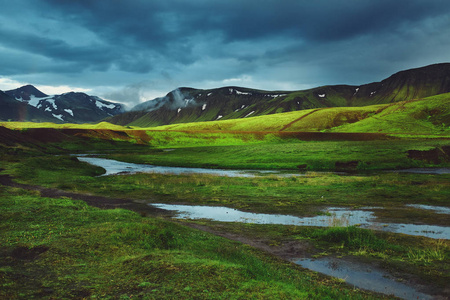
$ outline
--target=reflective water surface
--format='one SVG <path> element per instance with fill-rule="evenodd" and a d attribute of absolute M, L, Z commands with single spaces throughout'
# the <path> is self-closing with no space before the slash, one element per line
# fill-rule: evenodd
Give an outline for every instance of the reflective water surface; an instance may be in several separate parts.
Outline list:
<path fill-rule="evenodd" d="M 226 222 L 242 222 L 262 224 L 274 224 L 306 226 L 326 226 L 341 225 L 345 226 L 356 225 L 365 228 L 422 236 L 439 239 L 449 239 L 450 233 L 450 228 L 442 226 L 417 224 L 383 223 L 377 222 L 370 207 L 358 210 L 350 210 L 339 208 L 328 208 L 329 214 L 312 217 L 300 217 L 285 215 L 259 214 L 240 211 L 224 207 L 196 206 L 157 204 L 153 204 L 158 207 L 178 212 L 177 218 L 195 219 L 199 219 L 203 218 Z M 261 172 L 233 170 L 228 170 L 197 168 L 169 167 L 140 164 L 127 163 L 114 160 L 94 157 L 78 156 L 79 160 L 104 168 L 107 172 L 103 175 L 126 174 L 131 174 L 141 172 L 179 174 L 208 174 L 220 176 L 241 177 L 252 177 L 261 175 Z M 435 207 L 423 205 L 412 205 L 412 207 L 423 209 L 433 209 L 439 213 L 447 213 L 450 209 L 445 207 Z M 302 175 L 300 174 L 276 174 L 283 176 Z M 269 174 L 274 174 L 270 170 Z"/>
<path fill-rule="evenodd" d="M 240 177 L 253 177 L 265 174 L 276 174 L 280 176 L 303 176 L 303 173 L 291 173 L 284 171 L 273 170 L 267 171 L 245 170 L 235 170 L 213 169 L 201 168 L 179 167 L 170 167 L 141 164 L 128 163 L 110 159 L 91 157 L 82 154 L 76 154 L 79 160 L 104 168 L 107 173 L 103 175 L 128 174 L 132 174 L 141 172 L 148 173 L 159 173 L 182 174 L 191 174 L 195 173 L 200 174 L 208 174 L 221 176 Z M 385 172 L 421 173 L 426 174 L 450 174 L 450 168 L 410 168 L 412 169 L 396 170 L 388 170 Z M 341 172 L 333 172 L 336 174 L 346 174 Z M 166 149 L 163 151 L 170 151 L 175 149 Z"/>
<path fill-rule="evenodd" d="M 278 174 L 281 176 L 302 176 L 302 174 L 288 174 L 275 171 L 263 171 L 241 170 L 234 170 L 214 169 L 200 168 L 178 167 L 159 166 L 143 164 L 128 163 L 110 159 L 91 157 L 81 156 L 77 156 L 78 160 L 97 166 L 104 168 L 107 172 L 102 176 L 113 175 L 143 173 L 174 174 L 174 175 L 187 174 L 204 174 L 220 176 L 237 177 L 253 177 L 268 174 Z"/>
<path fill-rule="evenodd" d="M 331 276 L 345 280 L 345 282 L 356 287 L 389 295 L 393 295 L 403 299 L 432 299 L 432 296 L 424 294 L 405 284 L 399 282 L 382 271 L 373 268 L 366 265 L 335 258 L 325 257 L 326 258 L 314 259 L 299 259 L 293 260 L 293 262 L 305 268 Z"/>
<path fill-rule="evenodd" d="M 301 217 L 286 215 L 267 214 L 246 212 L 226 207 L 212 206 L 184 205 L 160 204 L 150 204 L 151 205 L 163 209 L 176 212 L 175 218 L 182 219 L 206 219 L 223 222 L 236 222 L 260 224 L 270 224 L 325 227 L 334 226 L 349 226 L 356 225 L 362 228 L 392 232 L 418 236 L 424 236 L 436 239 L 450 239 L 450 227 L 431 225 L 405 224 L 395 223 L 381 223 L 377 222 L 373 212 L 368 210 L 352 210 L 341 208 L 331 207 L 327 209 L 327 214 L 310 217 Z"/>
<path fill-rule="evenodd" d="M 436 212 L 434 213 L 443 214 L 450 214 L 450 208 L 441 206 L 422 205 L 420 204 L 407 204 L 406 206 L 415 208 L 419 209 L 430 210 Z"/>
<path fill-rule="evenodd" d="M 389 172 L 393 172 L 410 173 L 423 174 L 438 174 L 436 175 L 443 174 L 450 174 L 450 168 L 411 168 L 410 169 L 396 170 L 395 171 L 393 170 Z"/>
<path fill-rule="evenodd" d="M 383 208 L 379 207 L 366 207 L 354 210 L 335 207 L 330 207 L 321 215 L 310 217 L 303 217 L 245 212 L 225 207 L 211 206 L 177 205 L 153 203 L 149 204 L 158 208 L 176 212 L 175 218 L 184 219 L 206 219 L 224 222 L 236 222 L 262 224 L 271 224 L 326 227 L 333 226 L 350 226 L 354 225 L 363 228 L 427 237 L 437 239 L 450 239 L 450 227 L 432 225 L 414 224 L 384 223 L 378 222 L 372 210 Z M 318 259 L 295 259 L 295 263 L 312 270 L 345 280 L 346 282 L 359 288 L 396 296 L 405 299 L 431 299 L 431 296 L 421 293 L 414 289 L 391 278 L 380 270 L 372 269 L 365 265 L 332 258 L 322 258 Z M 285 174 L 275 171 L 262 172 L 197 168 L 167 167 L 127 163 L 109 159 L 77 156 L 79 160 L 102 167 L 107 171 L 104 175 L 131 174 L 143 172 L 148 173 L 191 174 L 207 174 L 220 176 L 241 177 L 253 177 L 265 174 L 276 174 L 280 176 L 300 176 L 304 174 Z M 450 214 L 450 208 L 437 206 L 409 204 L 408 207 L 430 210 L 440 214 Z M 438 174 L 450 174 L 450 169 L 409 169 L 390 172 L 404 172 Z"/>

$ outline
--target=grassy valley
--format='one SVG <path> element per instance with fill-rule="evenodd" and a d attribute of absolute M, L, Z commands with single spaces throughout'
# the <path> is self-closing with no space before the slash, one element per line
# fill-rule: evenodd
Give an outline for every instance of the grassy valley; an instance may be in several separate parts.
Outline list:
<path fill-rule="evenodd" d="M 345 220 L 335 220 L 327 227 L 218 222 L 207 220 L 173 220 L 173 213 L 158 210 L 146 204 L 155 203 L 223 206 L 243 211 L 309 217 L 333 214 L 332 207 L 371 210 L 379 223 L 423 224 L 448 227 L 448 215 L 409 205 L 429 205 L 448 208 L 450 196 L 450 174 L 412 174 L 399 171 L 410 168 L 450 168 L 450 93 L 396 102 L 385 101 L 367 106 L 330 107 L 321 96 L 310 109 L 285 112 L 283 107 L 305 96 L 299 93 L 282 96 L 285 102 L 272 98 L 271 111 L 260 107 L 260 113 L 241 118 L 146 127 L 138 127 L 129 122 L 123 126 L 104 122 L 96 124 L 64 124 L 21 122 L 0 122 L 0 216 L 2 220 L 0 231 L 0 297 L 7 299 L 174 299 L 377 299 L 391 297 L 357 289 L 346 283 L 299 267 L 289 260 L 300 257 L 314 258 L 331 257 L 360 262 L 379 269 L 427 294 L 439 297 L 448 297 L 450 240 L 388 232 L 375 228 L 366 229 L 345 225 Z M 277 171 L 291 174 L 285 176 L 276 174 L 244 178 L 199 174 L 185 175 L 145 173 L 101 176 L 106 170 L 80 161 L 74 154 L 86 154 L 134 163 L 166 166 Z M 304 92 L 331 97 L 337 91 L 354 95 L 354 87 L 342 86 Z M 337 96 L 332 100 L 335 106 L 354 103 Z M 367 92 L 376 86 L 361 87 L 358 92 Z M 395 95 L 404 95 L 403 88 Z M 240 93 L 252 92 L 241 88 Z"/>
<path fill-rule="evenodd" d="M 84 202 L 54 195 L 48 199 L 47 190 L 32 190 L 35 185 L 82 195 L 98 195 L 107 199 L 124 198 L 136 201 L 227 206 L 247 211 L 309 216 L 319 214 L 328 206 L 358 207 L 376 205 L 386 209 L 377 211 L 377 217 L 387 221 L 405 222 L 414 218 L 415 222 L 448 226 L 446 216 L 405 207 L 406 203 L 427 204 L 447 206 L 450 195 L 448 175 L 386 173 L 345 175 L 311 172 L 302 177 L 288 177 L 234 178 L 203 175 L 184 175 L 140 174 L 120 176 L 100 176 L 102 169 L 80 162 L 75 158 L 65 155 L 56 157 L 31 148 L 19 153 L 3 153 L 0 167 L 22 185 L 11 187 L 1 186 L 2 224 L 1 272 L 3 296 L 9 298 L 134 298 L 243 298 L 358 299 L 383 298 L 346 286 L 342 281 L 329 279 L 245 245 L 182 225 L 205 227 L 219 235 L 235 234 L 252 241 L 257 237 L 264 247 L 276 252 L 293 243 L 306 247 L 307 256 L 335 255 L 366 260 L 371 264 L 383 266 L 404 280 L 415 280 L 428 287 L 428 291 L 441 291 L 448 280 L 448 241 L 361 230 L 357 233 L 340 225 L 331 230 L 307 227 L 219 223 L 206 220 L 177 224 L 145 212 L 138 214 L 123 209 L 103 210 L 87 206 Z M 158 157 L 162 163 L 178 165 L 191 161 L 193 165 L 216 167 L 236 159 L 241 166 L 252 166 L 244 157 L 259 159 L 264 168 L 279 168 L 268 162 L 271 156 L 273 161 L 289 160 L 295 152 L 308 152 L 311 157 L 327 142 L 296 142 L 299 147 L 308 145 L 309 151 L 292 148 L 295 144 L 281 143 L 177 148 L 172 151 L 114 144 L 112 149 L 105 140 L 97 151 L 116 149 L 113 157 L 121 160 L 147 162 Z M 354 142 L 353 147 L 369 156 L 374 144 L 361 149 L 362 142 Z M 349 145 L 339 140 L 324 158 L 341 148 Z M 409 140 L 404 146 L 414 144 Z M 267 161 L 263 162 L 263 152 Z"/>

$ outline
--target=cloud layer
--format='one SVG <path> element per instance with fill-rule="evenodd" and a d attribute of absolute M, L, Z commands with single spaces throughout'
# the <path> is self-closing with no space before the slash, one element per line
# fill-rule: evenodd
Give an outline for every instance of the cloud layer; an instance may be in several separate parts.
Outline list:
<path fill-rule="evenodd" d="M 93 94 L 124 102 L 134 103 L 164 94 L 180 86 L 208 88 L 231 84 L 270 90 L 281 89 L 298 89 L 329 84 L 360 84 L 383 79 L 396 71 L 450 60 L 450 2 L 446 0 L 326 0 L 307 1 L 299 0 L 189 0 L 171 0 L 159 1 L 137 0 L 124 1 L 120 0 L 101 1 L 91 0 L 14 0 L 2 5 L 0 13 L 0 77 L 4 80 L 50 86 L 68 86 L 81 89 L 90 89 Z"/>

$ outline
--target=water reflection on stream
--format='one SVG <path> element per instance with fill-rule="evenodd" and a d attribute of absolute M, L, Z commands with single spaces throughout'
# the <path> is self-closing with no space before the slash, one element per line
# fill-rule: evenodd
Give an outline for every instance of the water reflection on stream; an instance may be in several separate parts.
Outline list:
<path fill-rule="evenodd" d="M 304 217 L 302 218 L 293 216 L 249 213 L 223 207 L 195 206 L 159 204 L 153 204 L 154 206 L 178 212 L 177 218 L 194 219 L 198 219 L 205 218 L 217 221 L 230 222 L 241 222 L 263 224 L 273 224 L 307 226 L 319 226 L 324 227 L 332 225 L 336 222 L 346 222 L 342 225 L 357 225 L 364 228 L 428 237 L 438 239 L 450 239 L 450 227 L 431 225 L 411 224 L 389 223 L 380 223 L 376 221 L 372 211 L 368 208 L 363 210 L 349 210 L 338 208 L 328 208 L 331 214 L 312 217 Z M 254 177 L 261 174 L 261 172 L 238 170 L 228 170 L 197 168 L 171 167 L 156 166 L 152 165 L 127 163 L 114 160 L 94 157 L 78 156 L 79 160 L 104 168 L 107 172 L 103 175 L 126 174 L 131 174 L 141 172 L 178 174 L 208 174 L 221 176 L 240 177 Z M 422 209 L 433 209 L 433 206 L 421 205 L 409 205 L 415 208 Z M 448 208 L 442 207 L 434 208 L 439 213 L 448 213 Z M 302 174 L 277 174 L 281 176 L 293 176 Z"/>
<path fill-rule="evenodd" d="M 327 209 L 325 214 L 312 217 L 303 217 L 245 212 L 225 207 L 211 206 L 177 205 L 151 203 L 155 207 L 176 212 L 175 218 L 182 219 L 206 219 L 224 222 L 240 222 L 244 223 L 326 227 L 333 226 L 357 226 L 364 228 L 418 236 L 423 236 L 436 239 L 450 239 L 450 227 L 431 225 L 386 223 L 377 222 L 372 210 L 382 208 L 370 207 L 354 210 L 332 207 Z M 357 287 L 406 299 L 432 299 L 431 296 L 421 293 L 414 289 L 391 278 L 380 270 L 373 269 L 361 264 L 327 257 L 318 259 L 295 259 L 293 262 L 309 269 L 331 276 L 343 279 L 348 283 Z M 107 171 L 104 175 L 131 174 L 142 172 L 147 173 L 192 174 L 204 174 L 234 177 L 253 177 L 265 174 L 276 174 L 280 176 L 300 176 L 304 174 L 284 174 L 276 171 L 262 172 L 235 170 L 225 170 L 197 168 L 167 167 L 127 163 L 109 159 L 86 157 L 77 156 L 79 160 L 102 167 Z M 413 208 L 430 210 L 440 214 L 450 214 L 450 208 L 416 204 L 405 205 Z M 409 169 L 395 172 L 429 173 L 434 174 L 450 174 L 450 169 Z"/>
<path fill-rule="evenodd" d="M 240 177 L 253 177 L 266 174 L 275 174 L 279 176 L 303 176 L 303 173 L 290 173 L 285 171 L 271 170 L 235 170 L 213 169 L 202 168 L 180 167 L 176 167 L 160 166 L 144 164 L 138 164 L 123 162 L 111 159 L 93 157 L 89 157 L 90 154 L 79 154 L 75 156 L 80 160 L 103 168 L 107 171 L 104 175 L 130 174 L 141 173 L 166 173 L 178 175 L 181 174 L 205 174 L 221 176 Z M 386 170 L 386 172 L 397 173 L 435 174 L 436 175 L 450 174 L 450 168 L 410 168 L 412 169 L 394 170 Z M 339 172 L 333 172 L 336 174 L 346 174 Z"/>
<path fill-rule="evenodd" d="M 351 210 L 340 208 L 328 208 L 327 214 L 313 217 L 300 217 L 285 215 L 276 215 L 245 212 L 225 207 L 158 204 L 149 204 L 155 207 L 176 212 L 175 218 L 182 219 L 206 219 L 224 222 L 236 222 L 260 224 L 274 224 L 304 226 L 317 226 L 321 227 L 334 226 L 347 226 L 356 225 L 365 228 L 423 236 L 442 239 L 450 239 L 450 228 L 430 225 L 398 224 L 389 223 L 387 224 L 374 222 L 373 212 L 366 210 Z M 428 295 L 424 294 L 405 284 L 399 282 L 382 271 L 363 264 L 325 257 L 318 259 L 294 259 L 293 262 L 305 268 L 331 276 L 343 279 L 347 283 L 359 288 L 395 296 L 404 299 L 433 299 Z"/>
<path fill-rule="evenodd" d="M 348 261 L 341 259 L 325 257 L 326 258 L 314 259 L 299 259 L 293 260 L 293 262 L 305 268 L 331 276 L 345 280 L 345 282 L 356 287 L 373 291 L 389 295 L 393 295 L 403 299 L 432 299 L 431 296 L 419 292 L 413 288 L 405 284 L 399 282 L 382 271 L 366 265 Z"/>
<path fill-rule="evenodd" d="M 418 204 L 408 204 L 405 206 L 410 207 L 412 207 L 418 209 L 430 210 L 436 212 L 434 213 L 443 214 L 450 214 L 450 208 L 439 206 L 424 205 Z"/>
<path fill-rule="evenodd" d="M 349 226 L 356 225 L 362 228 L 392 232 L 418 236 L 424 236 L 436 239 L 450 239 L 450 227 L 439 226 L 435 225 L 401 224 L 397 223 L 380 223 L 376 221 L 372 211 L 366 210 L 352 210 L 332 207 L 327 209 L 328 213 L 325 215 L 320 215 L 312 217 L 299 217 L 287 215 L 282 215 L 266 214 L 245 212 L 225 207 L 209 206 L 181 205 L 163 204 L 148 204 L 159 208 L 176 212 L 175 218 L 182 219 L 206 219 L 223 222 L 236 222 L 260 224 L 269 224 L 324 227 L 335 226 Z"/>
<path fill-rule="evenodd" d="M 241 170 L 208 169 L 204 168 L 174 167 L 149 165 L 145 164 L 137 164 L 124 162 L 108 159 L 92 157 L 78 156 L 78 160 L 85 162 L 104 168 L 107 171 L 102 176 L 124 174 L 147 173 L 170 174 L 178 175 L 183 174 L 202 174 L 233 177 L 253 177 L 264 174 L 279 174 L 283 176 L 300 176 L 303 174 L 282 174 L 276 171 L 263 171 Z"/>

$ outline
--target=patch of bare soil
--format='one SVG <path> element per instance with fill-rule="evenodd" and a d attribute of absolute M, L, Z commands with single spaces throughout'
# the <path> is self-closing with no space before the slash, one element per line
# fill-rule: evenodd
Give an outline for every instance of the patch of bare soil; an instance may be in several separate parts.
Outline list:
<path fill-rule="evenodd" d="M 423 160 L 431 163 L 438 164 L 443 161 L 450 161 L 450 146 L 442 146 L 444 147 L 439 147 L 429 150 L 422 151 L 420 150 L 408 150 L 407 153 L 408 157 L 417 160 Z"/>
<path fill-rule="evenodd" d="M 50 128 L 30 128 L 26 130 L 24 130 L 21 134 L 22 136 L 27 138 L 36 140 L 40 143 L 55 143 L 65 141 L 70 139 L 71 138 L 60 131 L 56 129 Z"/>
<path fill-rule="evenodd" d="M 315 132 L 283 131 L 231 131 L 209 130 L 195 130 L 191 131 L 179 131 L 179 132 L 195 134 L 196 133 L 220 133 L 235 134 L 242 135 L 249 134 L 253 135 L 262 139 L 262 138 L 268 134 L 272 134 L 281 138 L 292 139 L 292 138 L 300 140 L 309 141 L 367 141 L 378 140 L 395 139 L 395 137 L 388 136 L 388 134 L 382 133 L 359 133 L 347 132 L 343 133 L 339 132 Z"/>

